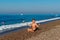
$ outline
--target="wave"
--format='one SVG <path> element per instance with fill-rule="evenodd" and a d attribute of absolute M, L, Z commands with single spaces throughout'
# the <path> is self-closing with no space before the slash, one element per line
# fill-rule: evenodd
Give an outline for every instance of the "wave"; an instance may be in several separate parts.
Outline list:
<path fill-rule="evenodd" d="M 0 26 L 0 32 L 3 32 L 4 31 L 13 29 L 25 26 L 27 26 L 32 22 L 27 22 L 23 23 L 20 23 L 8 25 L 4 25 Z M 36 23 L 40 23 L 50 21 L 56 20 L 60 19 L 60 17 L 56 17 L 58 18 L 54 18 L 43 20 L 36 21 Z"/>

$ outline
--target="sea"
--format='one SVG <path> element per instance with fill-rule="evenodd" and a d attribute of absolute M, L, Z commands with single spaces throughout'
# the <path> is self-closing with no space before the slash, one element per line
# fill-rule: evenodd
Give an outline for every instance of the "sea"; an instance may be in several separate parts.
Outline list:
<path fill-rule="evenodd" d="M 33 20 L 31 19 L 35 19 L 36 21 L 41 20 L 49 19 L 53 18 L 60 17 L 60 14 L 56 13 L 57 14 L 48 14 L 50 13 L 44 14 L 39 13 L 41 14 L 25 14 L 21 13 L 19 14 L 9 14 L 11 15 L 4 14 L 0 14 L 0 26 L 5 25 L 9 25 L 19 23 L 25 22 L 29 22 Z"/>

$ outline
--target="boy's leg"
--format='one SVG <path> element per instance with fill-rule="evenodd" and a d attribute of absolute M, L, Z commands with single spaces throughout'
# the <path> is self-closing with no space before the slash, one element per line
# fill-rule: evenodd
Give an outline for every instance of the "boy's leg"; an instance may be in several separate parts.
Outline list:
<path fill-rule="evenodd" d="M 34 32 L 34 30 L 30 29 L 28 29 L 28 32 Z"/>

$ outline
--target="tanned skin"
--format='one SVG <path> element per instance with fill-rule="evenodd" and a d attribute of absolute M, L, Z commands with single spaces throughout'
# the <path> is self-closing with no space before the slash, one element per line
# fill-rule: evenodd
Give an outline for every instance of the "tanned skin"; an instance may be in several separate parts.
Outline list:
<path fill-rule="evenodd" d="M 36 20 L 32 20 L 32 22 L 30 26 L 32 27 L 30 28 L 28 28 L 28 32 L 34 32 L 36 29 L 37 28 L 39 27 L 35 21 Z"/>

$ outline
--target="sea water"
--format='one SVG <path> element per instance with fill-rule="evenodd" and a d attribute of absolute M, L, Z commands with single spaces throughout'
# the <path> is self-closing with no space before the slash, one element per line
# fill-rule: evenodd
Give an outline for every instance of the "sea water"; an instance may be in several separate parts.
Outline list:
<path fill-rule="evenodd" d="M 21 14 L 16 15 L 18 14 L 12 15 L 13 14 L 9 15 L 5 14 L 0 14 L 0 26 L 5 25 L 9 25 L 19 23 L 25 22 L 29 22 L 33 20 L 31 19 L 35 19 L 36 21 L 41 20 L 49 19 L 57 17 L 60 17 L 60 14 L 50 14 L 46 13 L 48 14 L 27 14 L 19 15 Z"/>

